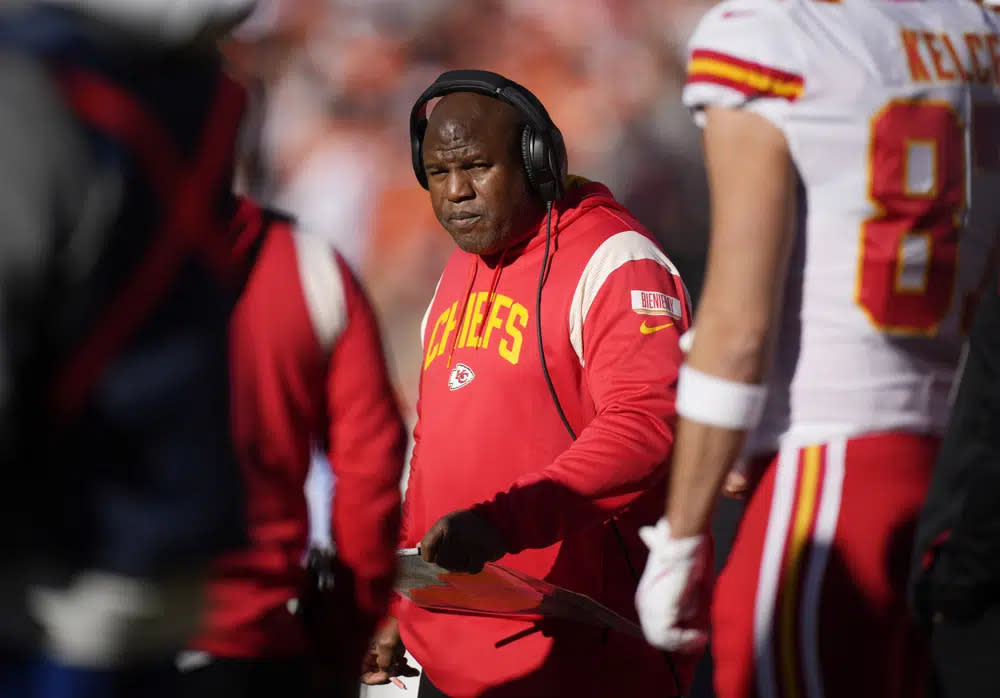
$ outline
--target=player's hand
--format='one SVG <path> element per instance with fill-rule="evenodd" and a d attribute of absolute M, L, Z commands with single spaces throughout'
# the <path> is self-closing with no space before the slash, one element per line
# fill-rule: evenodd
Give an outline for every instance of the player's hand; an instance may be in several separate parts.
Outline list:
<path fill-rule="evenodd" d="M 424 536 L 420 544 L 421 557 L 424 561 L 434 563 L 450 571 L 476 573 L 482 570 L 486 562 L 492 562 L 504 556 L 507 551 L 507 544 L 499 530 L 484 517 L 470 510 L 460 510 L 444 516 L 433 525 Z"/>
<path fill-rule="evenodd" d="M 722 491 L 725 496 L 736 499 L 744 499 L 749 497 L 756 488 L 763 476 L 767 463 L 765 459 L 757 459 L 750 461 L 740 459 L 733 467 L 727 475 Z"/>
<path fill-rule="evenodd" d="M 645 569 L 636 592 L 636 605 L 644 635 L 650 644 L 667 651 L 696 652 L 703 648 L 707 639 L 707 628 L 697 620 L 707 618 L 700 605 L 709 601 L 698 597 L 699 583 L 708 569 L 708 548 L 702 535 L 679 539 L 671 538 L 669 524 L 662 518 L 655 527 L 642 527 L 638 533 L 650 551 Z"/>
<path fill-rule="evenodd" d="M 377 629 L 369 648 L 369 652 L 363 660 L 361 682 L 367 685 L 381 685 L 398 681 L 397 676 L 417 676 L 420 672 L 409 665 L 405 658 L 405 650 L 399 634 L 398 623 L 395 618 L 390 618 Z"/>
<path fill-rule="evenodd" d="M 733 498 L 741 499 L 747 496 L 751 488 L 751 479 L 749 471 L 749 466 L 746 460 L 741 459 L 735 464 L 727 475 L 723 487 L 723 495 Z"/>

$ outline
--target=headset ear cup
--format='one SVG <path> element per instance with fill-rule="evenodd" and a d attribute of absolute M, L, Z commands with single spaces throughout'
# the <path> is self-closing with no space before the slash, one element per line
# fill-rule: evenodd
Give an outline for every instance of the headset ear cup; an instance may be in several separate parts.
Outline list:
<path fill-rule="evenodd" d="M 419 183 L 424 189 L 428 189 L 429 185 L 423 162 L 423 142 L 426 132 L 427 122 L 423 120 L 411 124 L 411 153 L 412 163 L 415 175 Z"/>
<path fill-rule="evenodd" d="M 553 154 L 543 135 L 539 133 L 530 125 L 526 125 L 523 130 L 521 143 L 522 157 L 526 174 L 533 190 L 543 203 L 552 202 L 559 198 L 561 191 L 560 184 L 552 167 L 553 159 Z"/>
<path fill-rule="evenodd" d="M 523 168 L 530 187 L 537 195 L 541 196 L 540 185 L 533 162 L 533 158 L 532 147 L 535 135 L 532 125 L 525 125 L 522 130 L 521 137 L 521 151 Z"/>
<path fill-rule="evenodd" d="M 565 180 L 567 176 L 568 162 L 566 147 L 561 133 L 557 128 L 553 128 L 550 132 L 550 141 L 552 145 L 548 152 L 549 166 L 550 170 L 553 174 L 554 194 L 556 198 L 561 198 L 564 193 Z"/>

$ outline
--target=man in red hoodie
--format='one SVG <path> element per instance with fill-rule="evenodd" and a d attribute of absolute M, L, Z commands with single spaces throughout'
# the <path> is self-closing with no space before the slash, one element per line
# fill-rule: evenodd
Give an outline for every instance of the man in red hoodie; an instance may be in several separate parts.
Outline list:
<path fill-rule="evenodd" d="M 399 533 L 400 481 L 407 438 L 387 373 L 376 320 L 361 287 L 342 258 L 321 238 L 297 231 L 290 221 L 243 200 L 237 216 L 236 257 L 253 270 L 230 322 L 234 439 L 245 477 L 251 548 L 222 558 L 211 581 L 205 628 L 179 661 L 184 698 L 304 697 L 311 695 L 310 665 L 322 660 L 345 697 L 352 686 L 357 694 L 357 671 L 377 620 L 387 612 L 395 571 L 395 546 Z M 309 530 L 304 488 L 313 444 L 324 445 L 338 480 L 332 510 L 332 539 L 335 545 L 334 582 L 312 631 L 286 605 L 306 587 L 302 562 Z"/>
<path fill-rule="evenodd" d="M 690 322 L 686 291 L 675 268 L 647 231 L 601 185 L 565 175 L 565 151 L 560 134 L 535 96 L 499 75 L 477 71 L 456 71 L 443 75 L 416 103 L 412 125 L 416 177 L 428 188 L 435 215 L 459 247 L 447 264 L 423 323 L 424 356 L 410 478 L 404 509 L 403 546 L 420 546 L 424 558 L 454 571 L 476 571 L 490 560 L 588 595 L 634 621 L 632 598 L 645 554 L 636 529 L 657 519 L 672 441 L 675 387 L 682 354 L 677 341 Z M 432 613 L 401 599 L 394 609 L 396 619 L 383 629 L 377 660 L 389 675 L 397 666 L 399 636 L 424 669 L 419 696 L 547 696 L 680 695 L 689 683 L 697 657 L 669 659 L 639 640 L 570 622 L 546 620 L 538 633 L 524 620 Z M 427 120 L 426 101 L 444 95 Z"/>

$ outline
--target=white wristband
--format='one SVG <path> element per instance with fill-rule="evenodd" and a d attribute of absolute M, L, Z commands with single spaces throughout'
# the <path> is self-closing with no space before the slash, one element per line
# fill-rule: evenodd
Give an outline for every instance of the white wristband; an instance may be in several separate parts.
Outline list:
<path fill-rule="evenodd" d="M 683 363 L 679 372 L 676 406 L 678 414 L 688 419 L 713 426 L 731 429 L 749 429 L 755 427 L 761 419 L 767 395 L 767 388 L 762 385 L 740 383 L 705 374 Z"/>
<path fill-rule="evenodd" d="M 679 337 L 679 346 L 681 350 L 685 355 L 689 353 L 693 345 L 695 334 L 695 328 L 693 326 Z"/>

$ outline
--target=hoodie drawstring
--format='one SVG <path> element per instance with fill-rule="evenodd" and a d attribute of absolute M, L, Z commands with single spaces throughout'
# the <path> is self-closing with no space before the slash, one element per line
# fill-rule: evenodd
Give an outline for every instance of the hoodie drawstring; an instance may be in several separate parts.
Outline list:
<path fill-rule="evenodd" d="M 508 248 L 505 248 L 501 253 L 492 277 L 487 299 L 487 304 L 483 315 L 484 323 L 487 323 L 491 313 L 503 265 Z M 477 349 L 481 348 L 485 333 L 480 327 L 480 332 L 476 346 Z"/>
<path fill-rule="evenodd" d="M 455 310 L 462 313 L 461 323 L 452 336 L 445 366 L 450 369 L 452 360 L 460 336 L 464 332 L 468 332 L 470 328 L 466 326 L 466 321 L 471 325 L 474 312 L 469 307 L 469 301 L 477 274 L 479 257 L 474 255 L 471 264 L 463 300 Z M 483 314 L 484 322 L 488 320 L 494 301 L 507 249 L 504 249 L 501 254 L 494 270 L 489 289 L 486 307 Z M 476 349 L 482 348 L 483 336 L 480 327 L 480 334 L 476 342 Z"/>
<path fill-rule="evenodd" d="M 469 271 L 466 287 L 462 302 L 456 309 L 456 311 L 462 313 L 462 325 L 464 325 L 465 317 L 468 311 L 469 300 L 476 276 L 478 265 L 479 256 L 473 256 Z M 450 368 L 452 359 L 458 339 L 463 327 L 459 326 L 453 334 L 451 340 L 448 354 L 446 362 L 446 368 Z"/>

